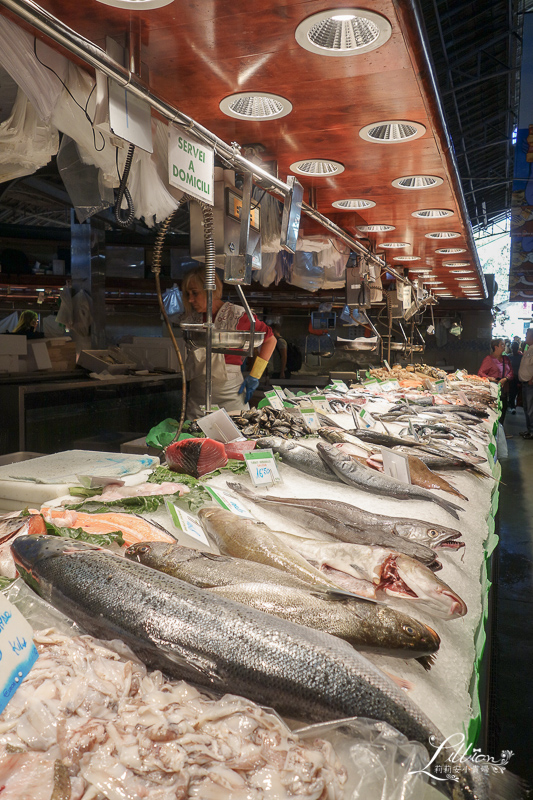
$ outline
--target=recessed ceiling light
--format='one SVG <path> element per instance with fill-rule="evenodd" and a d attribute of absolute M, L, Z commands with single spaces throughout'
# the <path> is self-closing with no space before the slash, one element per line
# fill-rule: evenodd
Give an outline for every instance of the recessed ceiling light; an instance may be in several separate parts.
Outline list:
<path fill-rule="evenodd" d="M 406 256 L 399 256 L 393 257 L 394 262 L 395 261 L 402 262 L 408 262 L 420 260 L 420 257 L 414 256 L 410 256 L 404 255 Z"/>
<path fill-rule="evenodd" d="M 379 244 L 379 247 L 382 248 L 394 249 L 398 249 L 410 246 L 410 243 L 400 242 L 384 242 Z"/>
<path fill-rule="evenodd" d="M 343 210 L 350 209 L 364 209 L 368 208 L 375 207 L 376 203 L 374 201 L 363 199 L 344 199 L 346 200 L 333 201 L 332 206 Z"/>
<path fill-rule="evenodd" d="M 475 278 L 466 278 L 464 279 L 457 279 L 457 280 L 460 285 L 473 284 L 473 283 L 477 284 L 477 279 Z"/>
<path fill-rule="evenodd" d="M 455 298 L 455 294 L 454 296 L 452 293 L 436 291 L 435 294 L 436 294 L 440 297 L 451 298 Z"/>
<path fill-rule="evenodd" d="M 466 252 L 466 248 L 455 248 L 452 247 L 448 248 L 440 248 L 435 251 L 437 254 L 450 255 Z"/>
<path fill-rule="evenodd" d="M 402 189 L 411 190 L 431 188 L 441 185 L 443 183 L 443 179 L 437 176 L 423 175 L 413 175 L 409 176 L 405 176 L 392 181 L 392 186 Z"/>
<path fill-rule="evenodd" d="M 470 262 L 468 261 L 443 261 L 442 264 L 445 267 L 461 267 L 470 266 Z"/>
<path fill-rule="evenodd" d="M 319 12 L 310 16 L 301 22 L 296 29 L 295 34 L 296 41 L 305 49 L 313 53 L 327 56 L 340 57 L 362 54 L 378 48 L 391 38 L 392 28 L 387 18 L 370 10 L 354 8 L 338 8 Z"/>
<path fill-rule="evenodd" d="M 327 177 L 339 174 L 343 172 L 345 168 L 341 163 L 333 161 L 321 159 L 311 159 L 294 162 L 290 166 L 290 170 L 299 174 L 310 176 Z"/>
<path fill-rule="evenodd" d="M 474 274 L 474 270 L 464 269 L 453 269 L 449 271 L 452 274 Z"/>
<path fill-rule="evenodd" d="M 455 213 L 451 210 L 443 209 L 423 209 L 411 213 L 414 218 L 439 218 L 450 217 Z"/>
<path fill-rule="evenodd" d="M 286 99 L 277 95 L 265 92 L 243 92 L 230 95 L 219 102 L 219 106 L 222 112 L 228 116 L 240 119 L 251 119 L 268 120 L 277 119 L 287 115 L 292 111 L 292 104 Z"/>
<path fill-rule="evenodd" d="M 174 0 L 97 0 L 104 4 L 118 8 L 142 11 L 159 8 L 170 4 Z"/>
<path fill-rule="evenodd" d="M 362 128 L 359 132 L 360 137 L 367 141 L 379 143 L 397 143 L 409 141 L 419 138 L 425 133 L 426 129 L 422 124 L 415 122 L 399 120 L 387 120 L 369 124 Z"/>
<path fill-rule="evenodd" d="M 385 232 L 394 230 L 395 226 L 383 224 L 371 224 L 369 225 L 357 226 L 357 229 L 362 232 Z"/>
<path fill-rule="evenodd" d="M 411 268 L 410 266 L 409 271 L 413 273 L 423 274 L 427 274 L 431 273 L 431 269 L 421 268 Z"/>
<path fill-rule="evenodd" d="M 425 234 L 425 238 L 436 239 L 446 239 L 457 238 L 461 236 L 460 232 L 446 231 L 441 231 Z"/>

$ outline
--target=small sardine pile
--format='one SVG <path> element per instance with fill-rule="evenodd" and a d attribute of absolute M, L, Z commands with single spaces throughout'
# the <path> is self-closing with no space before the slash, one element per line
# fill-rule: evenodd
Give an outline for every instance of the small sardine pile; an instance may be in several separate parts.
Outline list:
<path fill-rule="evenodd" d="M 269 407 L 265 407 L 261 409 L 254 409 L 232 416 L 232 420 L 247 438 L 257 438 L 262 436 L 271 435 L 287 439 L 299 438 L 313 433 L 307 426 L 302 416 L 299 412 L 294 413 L 287 409 L 279 410 Z"/>
<path fill-rule="evenodd" d="M 323 741 L 301 742 L 275 714 L 266 712 L 250 701 L 229 694 L 214 702 L 184 682 L 167 682 L 159 671 L 150 673 L 134 658 L 123 657 L 90 636 L 69 637 L 50 629 L 34 634 L 40 657 L 0 718 L 0 781 L 2 800 L 82 800 L 138 800 L 183 800 L 187 798 L 256 800 L 342 800 L 346 774 L 329 743 Z"/>

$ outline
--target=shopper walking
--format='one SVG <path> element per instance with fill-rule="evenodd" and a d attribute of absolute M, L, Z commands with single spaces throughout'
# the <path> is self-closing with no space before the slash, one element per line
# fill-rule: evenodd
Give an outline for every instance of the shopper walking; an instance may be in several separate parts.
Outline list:
<path fill-rule="evenodd" d="M 519 342 L 513 341 L 511 348 L 511 354 L 509 358 L 511 365 L 513 376 L 509 382 L 509 391 L 508 406 L 511 410 L 512 415 L 516 413 L 516 407 L 517 397 L 520 386 L 518 375 L 521 362 L 523 355 L 519 349 Z"/>
<path fill-rule="evenodd" d="M 511 365 L 508 357 L 503 354 L 505 344 L 503 339 L 494 339 L 491 343 L 491 355 L 485 357 L 478 371 L 478 376 L 487 378 L 492 382 L 499 383 L 501 388 L 502 411 L 500 421 L 503 425 L 507 408 L 509 389 L 509 382 L 513 375 Z"/>
<path fill-rule="evenodd" d="M 533 342 L 533 328 L 529 328 L 526 334 L 526 344 L 528 347 L 522 358 L 519 370 L 519 377 L 522 387 L 522 395 L 525 418 L 526 418 L 526 431 L 521 433 L 524 439 L 533 439 Z"/>

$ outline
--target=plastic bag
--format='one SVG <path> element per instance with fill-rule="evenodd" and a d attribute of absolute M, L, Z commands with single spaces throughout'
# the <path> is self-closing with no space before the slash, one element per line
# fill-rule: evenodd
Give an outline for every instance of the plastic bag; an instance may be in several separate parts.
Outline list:
<path fill-rule="evenodd" d="M 32 174 L 39 168 L 47 164 L 57 151 L 59 143 L 59 138 L 57 129 L 41 119 L 34 108 L 20 88 L 19 89 L 10 116 L 0 124 L 0 182 L 5 182 L 15 178 Z"/>
<path fill-rule="evenodd" d="M 72 329 L 73 317 L 73 308 L 72 293 L 70 287 L 64 286 L 60 291 L 60 307 L 56 317 L 56 323 L 63 325 L 68 329 Z"/>
<path fill-rule="evenodd" d="M 0 321 L 0 333 L 11 332 L 15 328 L 18 323 L 18 312 L 15 311 Z"/>
<path fill-rule="evenodd" d="M 504 429 L 500 423 L 497 430 L 496 445 L 496 457 L 500 460 L 508 457 L 508 447 Z"/>
<path fill-rule="evenodd" d="M 72 320 L 71 329 L 77 334 L 84 337 L 89 336 L 92 319 L 92 298 L 83 290 L 79 290 L 73 298 L 72 305 L 73 318 Z"/>
<path fill-rule="evenodd" d="M 171 322 L 177 321 L 177 320 L 185 311 L 181 292 L 176 283 L 173 287 L 165 291 L 162 296 L 163 304 L 167 314 Z"/>
<path fill-rule="evenodd" d="M 424 797 L 427 777 L 420 774 L 408 774 L 426 768 L 430 760 L 426 749 L 419 743 L 410 741 L 402 734 L 386 723 L 364 718 L 347 719 L 309 726 L 295 731 L 301 739 L 323 738 L 331 743 L 348 775 L 344 790 L 345 800 L 420 800 Z"/>

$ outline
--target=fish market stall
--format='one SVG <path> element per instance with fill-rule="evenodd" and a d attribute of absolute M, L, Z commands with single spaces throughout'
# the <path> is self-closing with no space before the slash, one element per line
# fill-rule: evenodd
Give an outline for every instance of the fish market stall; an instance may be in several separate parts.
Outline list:
<path fill-rule="evenodd" d="M 421 388 L 409 404 L 402 389 L 372 382 L 352 388 L 332 386 L 311 415 L 305 411 L 312 395 L 301 398 L 302 411 L 264 406 L 241 424 L 234 441 L 223 445 L 193 429 L 166 449 L 166 467 L 141 462 L 125 476 L 116 465 L 102 463 L 81 465 L 49 473 L 49 482 L 59 488 L 25 517 L 3 518 L 2 572 L 8 575 L 11 545 L 21 577 L 43 596 L 40 600 L 19 578 L 6 592 L 32 620 L 36 629 L 64 625 L 60 634 L 39 633 L 35 640 L 40 658 L 0 719 L 0 743 L 26 750 L 24 696 L 39 684 L 44 702 L 50 693 L 41 679 L 43 664 L 73 664 L 59 688 L 59 710 L 71 707 L 76 691 L 80 708 L 100 708 L 88 732 L 78 715 L 47 728 L 45 754 L 69 770 L 71 797 L 81 797 L 89 785 L 103 797 L 135 796 L 153 788 L 155 769 L 162 797 L 215 797 L 221 786 L 234 797 L 311 797 L 321 798 L 376 797 L 370 752 L 384 730 L 372 722 L 332 727 L 326 720 L 358 716 L 386 722 L 431 750 L 428 739 L 464 734 L 465 744 L 474 742 L 481 722 L 476 677 L 483 648 L 487 599 L 486 560 L 497 541 L 492 520 L 497 506 L 498 463 L 493 460 L 497 404 L 487 387 L 461 377 L 439 391 Z M 412 789 L 408 772 L 423 772 L 428 757 L 401 737 L 394 742 L 385 774 L 400 752 L 406 767 L 393 791 Z M 112 684 L 119 704 L 83 696 L 78 664 Z M 256 481 L 245 457 L 267 450 L 277 453 L 272 469 L 281 479 L 269 485 Z M 401 456 L 409 446 L 410 484 L 380 472 L 388 450 Z M 11 468 L 13 482 L 40 479 L 39 492 L 46 492 L 46 471 L 37 460 Z M 170 683 L 160 673 L 148 674 L 145 666 L 219 694 L 244 695 L 211 702 L 183 683 Z M 90 639 L 79 639 L 77 626 L 92 636 L 121 640 L 135 651 L 105 651 Z M 270 706 L 297 727 L 310 722 L 327 723 L 295 737 L 277 717 L 252 705 Z M 275 772 L 280 758 L 269 759 L 267 742 L 276 742 L 290 768 Z M 362 741 L 360 760 L 350 761 L 348 741 Z M 428 475 L 421 457 L 441 467 Z M 432 791 L 426 784 L 416 784 L 415 797 Z M 304 779 L 297 764 L 314 763 Z M 427 481 L 437 480 L 440 488 L 425 488 Z"/>

